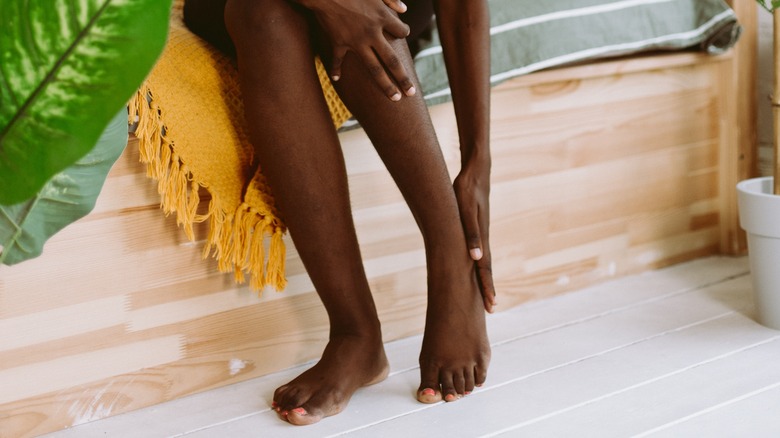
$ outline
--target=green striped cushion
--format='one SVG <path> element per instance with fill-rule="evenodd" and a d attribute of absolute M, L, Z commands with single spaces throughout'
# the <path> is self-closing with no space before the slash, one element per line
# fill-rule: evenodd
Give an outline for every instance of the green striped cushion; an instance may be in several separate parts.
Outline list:
<path fill-rule="evenodd" d="M 493 85 L 516 76 L 551 67 L 580 61 L 652 50 L 698 47 L 712 54 L 722 53 L 736 42 L 740 31 L 734 12 L 721 0 L 490 0 L 492 45 L 491 78 Z M 428 104 L 432 105 L 451 99 L 439 40 L 434 32 L 432 40 L 424 42 L 415 61 Z"/>

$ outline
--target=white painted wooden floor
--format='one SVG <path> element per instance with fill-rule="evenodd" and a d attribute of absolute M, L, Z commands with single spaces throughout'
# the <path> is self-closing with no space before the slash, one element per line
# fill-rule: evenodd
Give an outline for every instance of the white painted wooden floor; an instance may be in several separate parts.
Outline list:
<path fill-rule="evenodd" d="M 54 438 L 87 437 L 322 437 L 331 436 L 362 437 L 631 437 L 780 437 L 780 332 L 762 327 L 751 320 L 752 307 L 750 280 L 746 258 L 708 258 L 650 273 L 619 279 L 599 286 L 508 310 L 488 318 L 493 354 L 488 384 L 468 397 L 451 404 L 422 405 L 412 399 L 418 383 L 417 355 L 422 338 L 412 338 L 387 344 L 393 374 L 386 381 L 358 392 L 345 412 L 311 427 L 294 427 L 280 421 L 269 407 L 273 390 L 299 373 L 302 367 L 49 435 Z"/>

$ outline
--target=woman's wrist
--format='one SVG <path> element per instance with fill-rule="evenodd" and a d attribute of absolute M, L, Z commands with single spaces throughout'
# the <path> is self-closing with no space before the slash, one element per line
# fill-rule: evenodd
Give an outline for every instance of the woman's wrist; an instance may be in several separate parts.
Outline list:
<path fill-rule="evenodd" d="M 478 168 L 485 168 L 489 169 L 491 165 L 491 156 L 489 144 L 485 143 L 483 144 L 473 144 L 466 148 L 461 148 L 461 164 L 463 168 L 467 167 Z"/>

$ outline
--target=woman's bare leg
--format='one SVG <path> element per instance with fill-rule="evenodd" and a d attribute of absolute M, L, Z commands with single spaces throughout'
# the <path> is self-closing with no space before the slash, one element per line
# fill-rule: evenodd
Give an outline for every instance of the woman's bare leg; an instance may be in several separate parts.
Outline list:
<path fill-rule="evenodd" d="M 319 363 L 275 392 L 274 401 L 282 417 L 293 424 L 309 424 L 341 411 L 357 388 L 385 379 L 388 371 L 377 314 L 363 268 L 351 215 L 343 157 L 313 65 L 314 55 L 310 46 L 308 24 L 299 11 L 285 0 L 228 0 L 225 11 L 225 19 L 236 49 L 250 135 L 265 175 L 268 179 L 298 252 L 325 307 L 331 323 L 330 340 Z"/>
<path fill-rule="evenodd" d="M 420 93 L 397 102 L 390 101 L 376 84 L 358 57 L 348 55 L 343 62 L 341 79 L 337 84 L 337 90 L 348 107 L 359 120 L 403 194 L 423 234 L 426 250 L 428 270 L 428 304 L 425 333 L 420 357 L 421 377 L 418 398 L 421 402 L 453 401 L 470 392 L 485 381 L 490 352 L 486 331 L 484 306 L 475 276 L 473 260 L 469 258 L 455 195 L 427 109 Z M 392 43 L 408 71 L 413 72 L 414 68 L 405 41 Z M 420 89 L 415 78 L 415 88 Z"/>

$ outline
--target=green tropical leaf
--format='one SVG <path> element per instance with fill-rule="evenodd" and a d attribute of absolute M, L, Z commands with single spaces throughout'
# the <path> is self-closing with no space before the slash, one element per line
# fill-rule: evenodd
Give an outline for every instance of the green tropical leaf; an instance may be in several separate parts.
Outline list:
<path fill-rule="evenodd" d="M 53 235 L 66 226 L 89 213 L 93 208 L 110 169 L 121 154 L 127 143 L 127 110 L 123 107 L 106 128 L 93 150 L 69 168 L 59 173 L 49 180 L 35 197 L 25 202 L 10 206 L 0 206 L 0 263 L 11 265 L 36 257 L 41 253 L 44 243 Z"/>
<path fill-rule="evenodd" d="M 780 0 L 757 0 L 759 4 L 769 11 L 780 8 Z"/>
<path fill-rule="evenodd" d="M 55 174 L 68 167 L 94 147 L 99 136 L 119 107 L 123 106 L 147 74 L 164 47 L 172 0 L 0 0 L 0 204 L 10 205 L 30 198 Z"/>

